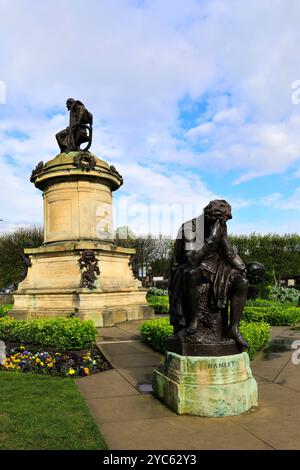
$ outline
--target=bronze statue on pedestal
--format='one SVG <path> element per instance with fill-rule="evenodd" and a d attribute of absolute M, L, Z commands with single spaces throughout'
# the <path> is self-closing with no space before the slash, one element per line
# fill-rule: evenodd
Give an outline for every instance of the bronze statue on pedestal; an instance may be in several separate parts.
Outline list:
<path fill-rule="evenodd" d="M 61 151 L 62 152 L 68 153 L 72 151 L 78 151 L 87 152 L 91 146 L 92 140 L 92 133 L 93 115 L 89 112 L 81 101 L 70 98 L 66 102 L 67 109 L 70 111 L 70 122 L 68 127 L 56 134 L 56 138 Z M 87 144 L 85 148 L 80 147 L 83 143 Z"/>
<path fill-rule="evenodd" d="M 169 340 L 167 349 L 183 354 L 192 355 L 223 355 L 237 353 L 248 347 L 247 343 L 239 331 L 239 324 L 246 300 L 249 282 L 260 282 L 265 272 L 264 266 L 256 262 L 245 265 L 235 249 L 230 245 L 227 235 L 227 221 L 232 218 L 231 207 L 226 200 L 214 200 L 209 203 L 200 216 L 185 223 L 181 226 L 174 246 L 169 283 L 170 317 L 171 323 L 174 327 L 174 336 Z M 228 320 L 228 306 L 231 310 Z"/>

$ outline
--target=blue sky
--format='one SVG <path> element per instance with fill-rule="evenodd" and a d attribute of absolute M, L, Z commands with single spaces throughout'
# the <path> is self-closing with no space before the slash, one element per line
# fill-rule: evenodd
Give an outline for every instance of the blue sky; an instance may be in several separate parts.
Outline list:
<path fill-rule="evenodd" d="M 0 0 L 0 185 L 0 230 L 9 230 L 19 225 L 42 224 L 42 196 L 29 181 L 30 173 L 40 160 L 47 161 L 59 153 L 54 134 L 67 125 L 68 118 L 64 102 L 71 96 L 84 102 L 94 116 L 95 125 L 94 140 L 91 151 L 115 166 L 124 175 L 125 184 L 115 195 L 115 221 L 117 225 L 124 219 L 124 200 L 129 223 L 137 232 L 170 231 L 163 221 L 155 230 L 149 224 L 149 214 L 154 207 L 161 212 L 161 220 L 168 218 L 168 210 L 179 206 L 186 207 L 176 218 L 175 225 L 183 221 L 190 209 L 197 212 L 211 199 L 218 197 L 225 198 L 232 204 L 234 217 L 229 226 L 232 233 L 300 232 L 300 81 L 299 30 L 300 4 L 297 0 L 151 0 L 90 0 L 86 3 L 76 0 L 43 2 L 19 0 Z"/>

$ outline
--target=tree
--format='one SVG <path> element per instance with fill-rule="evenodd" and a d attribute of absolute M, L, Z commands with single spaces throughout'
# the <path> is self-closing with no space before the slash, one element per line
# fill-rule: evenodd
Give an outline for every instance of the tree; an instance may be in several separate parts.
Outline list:
<path fill-rule="evenodd" d="M 275 234 L 259 235 L 254 233 L 250 235 L 234 236 L 230 236 L 231 243 L 237 247 L 240 255 L 246 263 L 251 260 L 256 260 L 264 264 L 266 268 L 266 281 L 273 283 L 278 285 L 283 277 L 295 276 L 300 274 L 300 236 L 296 234 L 289 234 L 281 235 Z"/>
<path fill-rule="evenodd" d="M 133 258 L 132 264 L 134 273 L 137 275 L 139 274 L 139 268 L 146 268 L 146 271 L 150 266 L 152 269 L 152 274 L 155 276 L 161 276 L 168 277 L 170 257 L 172 251 L 173 241 L 165 237 L 161 236 L 158 238 L 154 238 L 149 234 L 147 235 L 137 236 L 127 227 L 118 227 L 115 236 L 117 245 L 135 249 L 136 253 Z"/>
<path fill-rule="evenodd" d="M 255 260 L 264 264 L 266 268 L 265 284 L 280 284 L 280 280 L 285 277 L 300 275 L 300 235 L 294 234 L 289 234 L 283 235 L 273 234 L 261 235 L 254 233 L 249 235 L 229 236 L 232 245 L 236 246 L 241 257 L 246 263 Z M 167 278 L 169 274 L 169 269 L 174 241 L 167 237 L 161 236 L 155 239 L 149 235 L 136 237 L 132 231 L 127 227 L 120 227 L 116 233 L 116 240 L 119 245 L 137 249 L 133 262 L 134 269 L 137 274 L 140 266 L 152 267 L 152 274 L 155 276 L 163 276 Z"/>
<path fill-rule="evenodd" d="M 6 287 L 12 284 L 17 284 L 19 281 L 20 272 L 24 269 L 23 261 L 22 260 L 24 252 L 24 248 L 32 248 L 40 246 L 43 242 L 43 230 L 41 227 L 34 226 L 27 228 L 19 228 L 12 232 L 4 233 L 0 235 L 0 288 Z"/>

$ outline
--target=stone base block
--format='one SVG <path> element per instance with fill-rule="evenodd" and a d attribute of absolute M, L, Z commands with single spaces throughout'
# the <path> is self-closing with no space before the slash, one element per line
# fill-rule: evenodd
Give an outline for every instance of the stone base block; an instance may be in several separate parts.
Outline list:
<path fill-rule="evenodd" d="M 84 292 L 88 289 L 79 289 L 77 292 L 55 291 L 50 292 L 37 290 L 33 292 L 21 293 L 14 293 L 15 303 L 12 315 L 17 319 L 24 320 L 38 318 L 50 318 L 73 315 L 84 320 L 93 320 L 97 327 L 106 327 L 130 320 L 135 320 L 153 318 L 153 309 L 145 303 L 145 293 L 136 291 L 107 293 L 101 292 Z"/>
<path fill-rule="evenodd" d="M 146 298 L 146 291 L 139 280 L 134 278 L 130 264 L 130 257 L 135 250 L 117 247 L 110 243 L 79 242 L 54 244 L 26 250 L 26 254 L 30 257 L 31 265 L 28 269 L 27 277 L 19 285 L 18 290 L 14 292 L 14 307 L 11 313 L 15 318 L 20 319 L 66 316 L 74 315 L 84 320 L 89 319 L 93 320 L 97 327 L 112 326 L 117 323 L 153 317 L 154 313 L 152 308 L 148 306 Z M 90 290 L 86 287 L 81 287 L 81 279 L 82 273 L 78 261 L 84 249 L 94 251 L 99 261 L 100 275 L 96 276 L 94 289 Z"/>
<path fill-rule="evenodd" d="M 178 414 L 184 414 L 211 417 L 217 417 L 239 415 L 248 411 L 252 408 L 257 406 L 257 384 L 251 372 L 249 357 L 246 352 L 232 355 L 213 357 L 183 356 L 170 352 L 166 352 L 165 360 L 158 369 L 154 370 L 153 377 L 153 390 L 156 397 Z"/>

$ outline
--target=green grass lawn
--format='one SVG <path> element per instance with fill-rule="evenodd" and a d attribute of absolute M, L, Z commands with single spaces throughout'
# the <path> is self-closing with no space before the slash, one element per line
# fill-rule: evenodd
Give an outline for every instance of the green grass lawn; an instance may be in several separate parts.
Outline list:
<path fill-rule="evenodd" d="M 33 449 L 107 449 L 106 444 L 90 414 L 88 409 L 73 380 L 69 378 L 52 377 L 28 373 L 8 372 L 0 371 L 0 449 L 26 450 Z"/>

